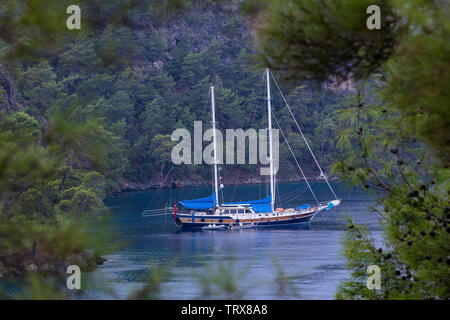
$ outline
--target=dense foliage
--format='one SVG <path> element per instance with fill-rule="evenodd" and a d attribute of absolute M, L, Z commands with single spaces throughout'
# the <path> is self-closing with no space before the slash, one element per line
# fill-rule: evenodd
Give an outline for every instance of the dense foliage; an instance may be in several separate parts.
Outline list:
<path fill-rule="evenodd" d="M 333 171 L 356 185 L 363 185 L 379 200 L 374 209 L 379 213 L 384 232 L 383 245 L 376 244 L 367 229 L 350 221 L 344 244 L 352 279 L 341 286 L 337 296 L 344 299 L 448 299 L 450 279 L 449 178 L 449 113 L 448 105 L 450 88 L 448 79 L 450 50 L 448 45 L 450 13 L 446 4 L 435 1 L 363 1 L 349 0 L 329 1 L 267 1 L 266 22 L 260 29 L 260 47 L 264 60 L 290 77 L 298 68 L 303 70 L 293 76 L 298 80 L 313 79 L 322 80 L 337 76 L 343 78 L 352 77 L 357 80 L 357 93 L 347 107 L 337 112 L 340 126 L 337 145 L 345 155 L 333 166 Z M 380 30 L 368 30 L 365 26 L 367 7 L 373 4 L 381 5 L 382 22 Z M 378 265 L 381 270 L 381 290 L 371 290 L 366 287 L 367 269 L 371 265 Z"/>
<path fill-rule="evenodd" d="M 63 2 L 30 0 L 24 1 L 6 0 L 0 6 L 0 240 L 0 277 L 21 276 L 37 273 L 51 274 L 64 271 L 67 265 L 75 263 L 87 271 L 103 260 L 98 256 L 99 238 L 100 222 L 106 213 L 102 200 L 109 193 L 121 190 L 128 181 L 142 182 L 144 186 L 156 186 L 171 169 L 177 183 L 190 180 L 210 182 L 210 166 L 178 166 L 172 169 L 170 153 L 174 143 L 169 139 L 173 130 L 179 128 L 193 129 L 193 120 L 203 120 L 205 130 L 210 124 L 209 85 L 216 85 L 217 117 L 220 129 L 251 128 L 266 128 L 265 85 L 262 68 L 255 67 L 251 57 L 254 51 L 247 24 L 235 5 L 211 2 L 183 4 L 181 12 L 177 4 L 169 1 L 165 6 L 153 1 L 79 1 L 82 8 L 82 29 L 69 31 L 65 26 L 66 8 Z M 308 82 L 300 86 L 286 86 L 287 98 L 322 162 L 329 165 L 333 158 L 333 140 L 323 138 L 323 133 L 334 137 L 337 127 L 332 118 L 346 94 L 341 92 L 331 95 Z M 280 97 L 274 92 L 274 110 L 300 160 L 312 164 Z M 223 173 L 232 182 L 240 182 L 243 175 L 259 177 L 258 168 L 253 165 L 225 166 Z M 282 144 L 280 177 L 295 178 L 298 174 L 286 146 Z M 38 292 L 47 288 L 40 278 L 30 277 L 31 284 Z M 94 234 L 87 232 L 93 219 L 96 225 Z"/>
<path fill-rule="evenodd" d="M 411 6 L 405 1 L 318 0 L 246 1 L 240 3 L 242 9 L 255 15 L 248 19 L 258 32 L 258 49 L 253 47 L 249 26 L 238 10 L 237 4 L 219 1 L 79 1 L 83 11 L 82 29 L 69 31 L 65 27 L 65 6 L 61 1 L 41 0 L 4 0 L 0 10 L 0 276 L 25 275 L 35 272 L 53 273 L 74 262 L 88 271 L 101 261 L 94 247 L 102 242 L 87 231 L 93 217 L 101 221 L 105 213 L 102 200 L 108 193 L 121 190 L 128 180 L 156 186 L 170 170 L 171 132 L 178 128 L 192 129 L 194 120 L 202 120 L 206 129 L 210 120 L 208 87 L 216 85 L 217 118 L 220 129 L 266 127 L 263 71 L 253 63 L 252 56 L 258 50 L 264 66 L 269 65 L 292 82 L 282 85 L 287 99 L 321 163 L 327 167 L 334 162 L 333 171 L 357 185 L 362 185 L 378 197 L 380 217 L 385 228 L 382 248 L 374 244 L 368 231 L 350 221 L 344 245 L 353 279 L 341 286 L 338 298 L 448 298 L 449 272 L 448 150 L 449 124 L 448 104 L 449 29 L 448 8 L 435 2 L 415 0 Z M 310 176 L 318 175 L 280 96 L 274 91 L 274 113 L 298 158 Z M 206 166 L 176 166 L 172 171 L 176 180 L 210 181 L 210 167 Z M 365 29 L 367 5 L 378 4 L 382 7 L 382 30 Z M 367 265 L 379 265 L 382 272 L 382 290 L 368 290 L 365 284 Z M 280 179 L 298 176 L 286 145 L 282 142 Z M 256 166 L 224 166 L 223 176 L 258 175 Z M 164 276 L 157 272 L 149 275 L 156 282 L 135 295 L 149 297 Z M 31 286 L 39 293 L 48 289 L 38 278 L 30 277 Z"/>
<path fill-rule="evenodd" d="M 91 15 L 92 6 L 88 6 L 87 27 L 75 32 L 63 31 L 57 28 L 54 36 L 62 42 L 39 52 L 39 58 L 27 41 L 4 42 L 4 90 L 8 93 L 10 82 L 16 95 L 5 104 L 5 110 L 24 112 L 45 123 L 53 113 L 69 114 L 70 121 L 82 123 L 90 120 L 101 126 L 102 136 L 96 135 L 107 148 L 104 157 L 105 168 L 101 171 L 109 183 L 110 191 L 120 188 L 117 184 L 123 178 L 131 181 L 157 184 L 171 168 L 170 152 L 173 145 L 170 141 L 170 135 L 176 127 L 192 129 L 194 120 L 203 120 L 205 129 L 209 127 L 210 115 L 208 92 L 210 84 L 216 86 L 217 117 L 220 129 L 249 128 L 262 128 L 266 127 L 263 70 L 253 67 L 250 55 L 254 51 L 246 23 L 235 7 L 227 8 L 221 4 L 194 4 L 189 10 L 168 12 L 163 22 L 156 18 L 162 9 L 145 1 L 129 8 L 121 9 L 122 1 L 114 1 L 108 6 L 116 10 L 127 23 L 107 22 L 98 26 Z M 324 129 L 333 137 L 336 127 L 331 119 L 333 111 L 339 107 L 343 94 L 327 94 L 310 84 L 294 88 L 286 87 L 289 102 L 323 163 L 329 166 L 334 153 L 333 142 L 322 138 Z M 281 123 L 295 148 L 297 155 L 306 166 L 312 164 L 304 145 L 295 142 L 298 137 L 294 124 L 288 117 L 280 96 L 275 94 L 275 110 L 280 112 Z M 177 179 L 195 178 L 209 182 L 210 172 L 209 166 L 183 166 L 174 170 Z M 286 147 L 281 147 L 281 157 L 285 164 L 279 178 L 297 177 L 293 160 Z M 87 169 L 95 167 L 85 159 L 71 159 L 70 167 Z M 241 169 L 258 176 L 255 166 L 231 166 L 224 169 Z M 25 46 L 25 58 L 18 58 L 15 48 Z M 44 14 L 38 11 L 35 15 Z"/>

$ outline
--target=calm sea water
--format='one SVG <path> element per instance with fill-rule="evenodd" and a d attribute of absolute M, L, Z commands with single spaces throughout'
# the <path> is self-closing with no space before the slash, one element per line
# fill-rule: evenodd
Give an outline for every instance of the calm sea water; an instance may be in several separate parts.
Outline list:
<path fill-rule="evenodd" d="M 162 283 L 159 298 L 165 299 L 233 298 L 256 299 L 334 299 L 338 285 L 350 275 L 345 266 L 341 242 L 348 214 L 358 223 L 367 224 L 376 238 L 380 238 L 379 217 L 369 209 L 373 202 L 362 191 L 345 188 L 341 185 L 334 184 L 337 194 L 343 201 L 339 207 L 319 213 L 308 227 L 228 231 L 179 232 L 169 217 L 142 218 L 141 214 L 143 210 L 163 207 L 176 201 L 211 195 L 211 188 L 193 188 L 124 193 L 104 200 L 111 209 L 119 239 L 125 243 L 121 248 L 106 256 L 109 261 L 87 276 L 88 283 L 95 286 L 83 293 L 82 298 L 90 299 L 127 298 L 144 284 L 151 268 L 166 269 L 169 273 L 169 279 Z M 302 183 L 287 183 L 278 185 L 283 207 L 296 206 L 307 203 L 313 204 L 311 195 Z M 258 199 L 267 195 L 266 187 L 257 185 L 247 186 L 228 186 L 224 192 L 225 200 L 230 201 Z M 318 182 L 313 186 L 320 201 L 332 199 L 325 183 Z M 223 289 L 229 277 L 236 289 Z"/>

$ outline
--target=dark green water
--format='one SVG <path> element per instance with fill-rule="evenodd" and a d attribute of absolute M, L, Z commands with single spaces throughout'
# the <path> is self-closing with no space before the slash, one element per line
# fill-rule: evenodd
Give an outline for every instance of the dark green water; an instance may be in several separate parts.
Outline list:
<path fill-rule="evenodd" d="M 88 282 L 102 288 L 88 289 L 82 297 L 91 299 L 108 298 L 127 298 L 135 290 L 142 287 L 149 269 L 157 267 L 170 270 L 170 279 L 162 284 L 159 299 L 237 298 L 256 299 L 333 299 L 338 286 L 348 275 L 342 253 L 341 241 L 346 215 L 350 215 L 357 223 L 367 224 L 374 233 L 374 237 L 379 237 L 378 216 L 370 210 L 371 200 L 363 193 L 357 190 L 348 190 L 338 184 L 334 184 L 337 194 L 343 201 L 339 207 L 319 213 L 308 227 L 231 231 L 179 232 L 169 217 L 142 218 L 140 213 L 146 209 L 159 208 L 175 201 L 211 195 L 211 188 L 180 189 L 125 193 L 106 199 L 106 203 L 112 210 L 120 240 L 128 242 L 121 248 L 108 256 L 109 261 L 87 276 Z M 304 187 L 301 183 L 279 184 L 279 194 L 286 199 L 279 205 L 294 206 L 306 203 L 314 204 L 310 192 L 294 192 Z M 257 199 L 265 196 L 267 191 L 264 186 L 227 186 L 224 197 L 228 201 Z M 331 196 L 324 182 L 314 184 L 319 200 L 330 200 Z M 220 285 L 228 276 L 236 288 L 223 289 Z M 173 263 L 169 269 L 167 263 Z"/>

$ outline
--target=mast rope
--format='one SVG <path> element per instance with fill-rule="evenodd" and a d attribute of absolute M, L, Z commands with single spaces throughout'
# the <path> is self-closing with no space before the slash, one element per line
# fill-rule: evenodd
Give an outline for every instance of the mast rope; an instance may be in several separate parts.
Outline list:
<path fill-rule="evenodd" d="M 288 147 L 288 148 L 293 156 L 294 159 L 305 181 L 314 198 L 318 205 L 319 205 L 319 202 L 307 179 L 301 167 L 298 162 L 292 149 L 289 143 L 274 114 L 272 114 L 273 117 L 277 125 L 281 132 L 284 139 L 285 140 Z"/>
<path fill-rule="evenodd" d="M 306 186 L 304 186 L 304 188 L 300 190 L 296 193 L 287 197 L 282 196 L 282 200 L 287 203 L 287 202 L 291 202 L 293 200 L 297 198 L 307 191 L 308 191 L 308 187 Z M 315 183 L 317 182 L 313 182 L 312 184 L 311 182 L 311 188 Z"/>
<path fill-rule="evenodd" d="M 288 192 L 284 193 L 282 197 L 285 198 L 291 196 L 293 194 L 297 193 L 299 191 L 303 190 L 303 189 L 308 187 L 302 185 Z"/>
<path fill-rule="evenodd" d="M 146 207 L 145 210 L 147 210 L 153 203 L 156 197 L 156 196 L 162 188 L 163 185 L 165 181 L 171 172 L 174 167 L 174 165 L 173 165 L 163 180 L 159 185 L 159 187 L 158 189 L 152 198 L 150 202 Z"/>
<path fill-rule="evenodd" d="M 264 81 L 265 75 L 264 73 L 259 81 L 259 85 L 258 84 L 259 89 L 256 89 L 256 95 L 257 99 L 261 96 L 264 90 Z M 231 202 L 233 202 L 237 186 L 240 178 L 241 170 L 238 169 L 238 173 L 236 178 L 235 181 L 236 181 L 233 187 L 233 190 L 231 198 Z M 247 128 L 252 128 L 257 112 L 257 108 L 254 108 L 251 119 L 250 124 Z M 262 198 L 259 192 L 258 199 Z M 261 184 L 261 179 L 260 182 Z"/>
<path fill-rule="evenodd" d="M 279 86 L 277 81 L 274 76 L 272 72 L 270 71 L 271 74 L 277 87 L 279 92 L 287 107 L 302 137 L 305 142 L 307 147 L 311 154 L 316 164 L 320 171 L 321 176 L 324 178 L 327 184 L 335 198 L 335 199 L 339 199 L 338 198 L 336 194 L 330 184 L 326 176 L 323 172 L 321 167 L 318 162 L 312 150 L 297 121 L 294 116 L 292 111 L 288 103 Z"/>
<path fill-rule="evenodd" d="M 287 193 L 282 195 L 281 197 L 283 200 L 284 201 L 291 198 L 291 197 L 295 197 L 300 193 L 308 189 L 306 185 L 301 185 L 301 186 Z"/>

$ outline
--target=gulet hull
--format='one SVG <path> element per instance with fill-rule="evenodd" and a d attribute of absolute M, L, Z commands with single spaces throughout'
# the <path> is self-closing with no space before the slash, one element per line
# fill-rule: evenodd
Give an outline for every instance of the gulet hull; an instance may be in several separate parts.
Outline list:
<path fill-rule="evenodd" d="M 206 216 L 184 215 L 178 215 L 176 218 L 176 224 L 183 230 L 228 229 L 241 228 L 245 226 L 251 226 L 256 228 L 263 227 L 277 227 L 293 225 L 307 225 L 318 211 L 316 211 L 306 214 L 280 215 L 279 216 L 273 215 L 263 215 L 254 217 L 242 218 L 241 219 L 228 216 Z"/>

